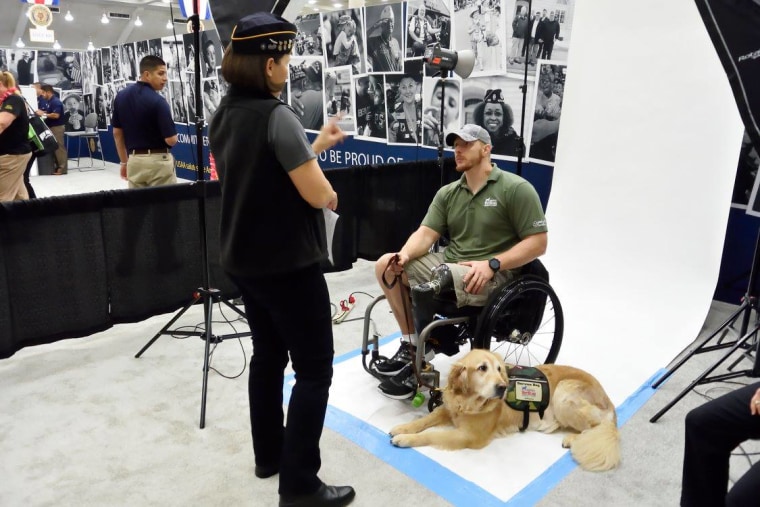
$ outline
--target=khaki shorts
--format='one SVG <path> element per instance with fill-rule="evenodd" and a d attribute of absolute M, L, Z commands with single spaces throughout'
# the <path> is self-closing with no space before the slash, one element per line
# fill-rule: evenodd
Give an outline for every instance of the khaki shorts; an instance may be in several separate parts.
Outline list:
<path fill-rule="evenodd" d="M 410 261 L 405 267 L 405 271 L 409 280 L 410 287 L 431 281 L 433 269 L 442 264 L 446 264 L 450 270 L 452 274 L 458 307 L 469 306 L 484 306 L 489 296 L 496 290 L 515 278 L 515 273 L 511 271 L 501 271 L 495 274 L 494 278 L 476 295 L 465 292 L 465 284 L 462 278 L 472 269 L 468 266 L 452 263 L 445 263 L 443 252 L 434 252 Z"/>

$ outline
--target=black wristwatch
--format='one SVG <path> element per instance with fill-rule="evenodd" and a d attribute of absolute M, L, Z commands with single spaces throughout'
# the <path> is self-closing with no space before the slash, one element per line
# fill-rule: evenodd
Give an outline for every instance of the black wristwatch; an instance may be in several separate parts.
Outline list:
<path fill-rule="evenodd" d="M 499 271 L 501 267 L 501 263 L 500 263 L 499 259 L 494 257 L 495 258 L 491 258 L 488 262 L 489 266 L 493 271 L 495 273 Z"/>

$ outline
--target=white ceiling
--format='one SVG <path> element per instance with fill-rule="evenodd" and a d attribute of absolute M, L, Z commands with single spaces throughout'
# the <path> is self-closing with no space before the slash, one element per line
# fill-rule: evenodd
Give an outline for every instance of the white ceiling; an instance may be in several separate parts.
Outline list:
<path fill-rule="evenodd" d="M 54 31 L 55 36 L 64 50 L 85 50 L 90 39 L 97 48 L 125 42 L 130 42 L 172 35 L 173 31 L 166 26 L 172 15 L 176 19 L 183 19 L 177 0 L 166 1 L 162 0 L 60 0 L 59 4 L 60 13 L 53 13 L 53 23 L 47 28 Z M 16 0 L 0 0 L 0 47 L 15 47 L 16 42 L 20 37 L 29 49 L 52 49 L 52 44 L 29 42 L 29 29 L 35 27 L 26 15 L 29 5 Z M 130 19 L 110 19 L 108 24 L 101 23 L 101 16 L 110 12 L 130 15 Z M 186 24 L 174 23 L 174 29 L 180 34 L 187 32 Z M 213 21 L 204 22 L 205 29 L 214 28 Z M 70 11 L 74 19 L 70 22 L 63 18 Z M 134 25 L 138 15 L 143 24 L 139 27 Z"/>
<path fill-rule="evenodd" d="M 58 8 L 61 12 L 53 14 L 53 23 L 47 28 L 53 31 L 63 50 L 85 50 L 90 40 L 98 48 L 126 42 L 131 42 L 172 35 L 173 31 L 165 26 L 170 19 L 184 19 L 181 13 L 178 0 L 60 0 Z M 52 43 L 34 43 L 29 41 L 29 29 L 35 27 L 27 17 L 29 4 L 22 3 L 18 0 L 0 0 L 0 47 L 13 48 L 20 37 L 26 45 L 26 48 L 52 50 Z M 324 12 L 347 6 L 353 8 L 376 4 L 397 2 L 400 0 L 301 0 L 303 7 L 303 13 Z M 104 13 L 116 13 L 129 15 L 130 19 L 111 19 L 107 25 L 100 22 Z M 186 23 L 174 23 L 173 28 L 179 34 L 188 32 Z M 213 21 L 203 21 L 205 29 L 215 28 Z M 63 18 L 70 11 L 74 19 L 69 22 Z M 135 26 L 135 21 L 138 15 L 143 24 L 139 27 Z"/>

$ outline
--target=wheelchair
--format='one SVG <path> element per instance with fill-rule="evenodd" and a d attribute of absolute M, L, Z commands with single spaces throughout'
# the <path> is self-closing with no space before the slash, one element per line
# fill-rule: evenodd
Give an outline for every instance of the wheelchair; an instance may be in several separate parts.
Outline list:
<path fill-rule="evenodd" d="M 441 403 L 440 374 L 430 363 L 424 363 L 425 348 L 422 344 L 431 344 L 436 354 L 456 355 L 463 345 L 469 344 L 470 348 L 488 349 L 501 356 L 508 365 L 534 366 L 553 363 L 559 354 L 564 328 L 564 318 L 560 302 L 549 282 L 548 272 L 540 261 L 536 259 L 522 268 L 520 274 L 513 280 L 492 293 L 484 307 L 469 306 L 458 308 L 454 300 L 436 300 L 436 318 L 420 332 L 414 365 L 418 386 L 412 402 L 414 406 L 421 406 L 426 398 L 422 392 L 426 388 L 430 394 L 427 407 L 431 411 Z M 384 294 L 373 300 L 365 310 L 362 349 L 362 359 L 364 370 L 380 380 L 387 378 L 376 370 L 376 364 L 387 359 L 379 354 L 379 337 L 376 329 L 370 337 L 371 314 L 375 306 L 385 298 Z"/>

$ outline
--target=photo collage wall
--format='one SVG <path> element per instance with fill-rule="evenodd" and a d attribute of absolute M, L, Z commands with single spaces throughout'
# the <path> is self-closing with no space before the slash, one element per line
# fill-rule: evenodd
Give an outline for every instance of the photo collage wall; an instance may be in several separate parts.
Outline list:
<path fill-rule="evenodd" d="M 566 63 L 572 27 L 574 0 L 532 1 L 533 13 L 528 13 L 528 2 L 520 0 L 411 0 L 407 2 L 302 15 L 293 20 L 299 31 L 291 60 L 289 87 L 283 98 L 298 113 L 305 130 L 316 133 L 325 122 L 336 116 L 342 129 L 360 139 L 396 145 L 415 145 L 438 148 L 442 122 L 444 135 L 466 123 L 479 123 L 491 133 L 494 158 L 516 159 L 522 115 L 522 86 L 527 61 L 526 114 L 524 135 L 528 158 L 550 164 L 554 163 L 567 67 Z M 453 74 L 443 79 L 423 62 L 424 49 L 431 44 L 458 51 L 471 49 L 476 55 L 474 70 L 465 81 Z M 526 54 L 526 36 L 535 41 L 530 54 Z"/>
<path fill-rule="evenodd" d="M 176 39 L 172 36 L 116 45 L 91 51 L 75 52 L 12 49 L 0 50 L 0 67 L 15 73 L 19 85 L 29 85 L 35 82 L 52 85 L 64 104 L 67 131 L 79 131 L 88 128 L 107 130 L 110 124 L 113 101 L 118 91 L 137 81 L 139 74 L 139 61 L 148 54 L 158 56 L 167 62 L 169 82 L 160 93 L 170 105 L 175 123 L 194 123 L 195 113 L 195 74 L 193 34 L 184 34 Z M 201 32 L 201 88 L 204 117 L 208 120 L 213 115 L 226 89 L 218 71 L 221 60 L 221 43 L 215 30 Z"/>
<path fill-rule="evenodd" d="M 405 2 L 298 16 L 293 22 L 299 27 L 290 64 L 290 80 L 281 98 L 295 110 L 307 132 L 317 132 L 326 121 L 337 121 L 343 130 L 359 139 L 393 145 L 414 145 L 438 149 L 442 122 L 444 135 L 466 123 L 478 123 L 491 133 L 494 159 L 516 160 L 522 119 L 523 81 L 527 66 L 526 115 L 524 124 L 525 158 L 554 165 L 575 0 L 534 0 L 530 14 L 526 0 L 412 0 Z M 19 74 L 20 83 L 39 81 L 57 87 L 71 117 L 70 129 L 84 129 L 84 118 L 94 112 L 99 130 L 109 127 L 113 99 L 118 91 L 138 79 L 138 61 L 149 53 L 165 59 L 170 80 L 162 92 L 177 123 L 192 124 L 195 118 L 194 59 L 193 33 L 180 38 L 166 37 L 75 53 L 47 51 L 0 50 L 0 64 Z M 201 88 L 204 118 L 209 122 L 227 88 L 219 69 L 223 50 L 216 30 L 201 32 Z M 476 55 L 473 73 L 464 81 L 452 73 L 443 79 L 423 62 L 424 51 L 432 43 L 454 51 L 472 50 Z M 535 41 L 528 52 L 527 40 Z"/>

